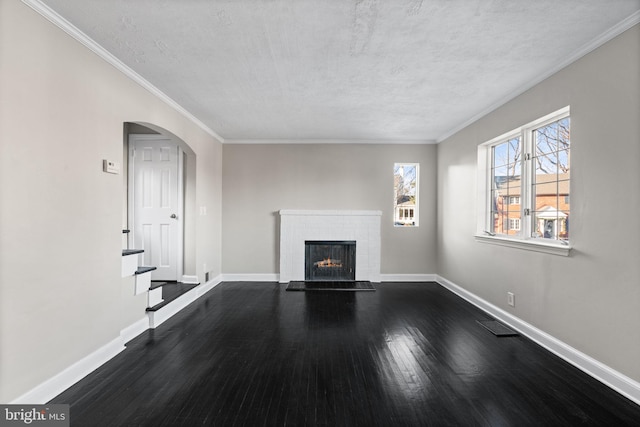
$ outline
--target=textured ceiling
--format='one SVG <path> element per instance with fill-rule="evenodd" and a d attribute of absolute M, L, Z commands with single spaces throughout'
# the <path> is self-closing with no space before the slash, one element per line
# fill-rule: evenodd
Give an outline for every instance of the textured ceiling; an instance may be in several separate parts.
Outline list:
<path fill-rule="evenodd" d="M 438 140 L 546 76 L 614 26 L 640 10 L 640 0 L 323 0 L 180 0 L 45 0 L 41 1 L 159 89 L 225 140 L 371 139 L 380 140 Z"/>

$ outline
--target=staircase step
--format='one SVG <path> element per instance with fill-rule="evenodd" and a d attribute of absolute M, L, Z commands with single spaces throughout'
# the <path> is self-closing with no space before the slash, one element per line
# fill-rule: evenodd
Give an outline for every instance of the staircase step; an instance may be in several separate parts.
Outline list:
<path fill-rule="evenodd" d="M 143 253 L 145 251 L 141 249 L 123 249 L 122 252 L 122 256 L 126 256 Z"/>
<path fill-rule="evenodd" d="M 144 252 L 144 250 L 138 249 L 122 249 L 122 277 L 126 277 L 134 275 L 138 267 L 138 257 L 129 255 L 136 255 Z"/>
<path fill-rule="evenodd" d="M 168 284 L 167 282 L 159 281 L 161 282 L 156 281 L 152 281 L 150 286 L 149 289 L 150 290 L 156 289 Z"/>
<path fill-rule="evenodd" d="M 139 266 L 136 271 L 135 274 L 137 275 L 146 273 L 157 269 L 157 267 L 145 266 Z"/>
<path fill-rule="evenodd" d="M 134 295 L 138 295 L 148 291 L 150 287 L 151 283 L 151 272 L 157 268 L 155 267 L 148 267 L 142 266 L 137 268 L 137 270 L 133 273 L 135 277 L 135 288 Z"/>
<path fill-rule="evenodd" d="M 156 311 L 169 304 L 173 301 L 197 286 L 199 284 L 185 284 L 178 282 L 158 282 L 162 284 L 158 286 L 164 286 L 163 291 L 163 297 L 164 301 L 158 304 L 153 306 L 146 309 L 147 312 L 152 312 Z"/>

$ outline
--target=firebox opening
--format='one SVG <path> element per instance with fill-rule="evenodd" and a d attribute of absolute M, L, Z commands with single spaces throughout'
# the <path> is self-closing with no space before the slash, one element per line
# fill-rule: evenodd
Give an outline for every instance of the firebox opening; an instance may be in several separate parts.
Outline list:
<path fill-rule="evenodd" d="M 356 241 L 305 241 L 305 281 L 355 281 L 355 261 Z"/>

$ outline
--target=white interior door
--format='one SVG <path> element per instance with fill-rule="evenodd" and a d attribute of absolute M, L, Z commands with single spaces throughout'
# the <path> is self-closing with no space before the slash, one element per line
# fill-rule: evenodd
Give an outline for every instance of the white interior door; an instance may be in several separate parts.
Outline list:
<path fill-rule="evenodd" d="M 146 136 L 131 137 L 129 147 L 131 155 L 132 168 L 130 168 L 133 178 L 133 249 L 144 249 L 140 265 L 158 267 L 152 273 L 151 280 L 178 280 L 179 260 L 181 212 L 179 198 L 179 184 L 180 158 L 178 145 L 160 136 L 153 138 Z"/>

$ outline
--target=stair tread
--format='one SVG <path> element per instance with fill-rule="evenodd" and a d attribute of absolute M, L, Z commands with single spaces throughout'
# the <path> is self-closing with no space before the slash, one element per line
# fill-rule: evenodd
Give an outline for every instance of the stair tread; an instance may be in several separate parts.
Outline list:
<path fill-rule="evenodd" d="M 185 284 L 178 282 L 159 282 L 159 287 L 170 285 L 168 288 L 171 292 L 165 294 L 165 289 L 163 289 L 163 297 L 164 301 L 146 309 L 147 312 L 151 312 L 156 311 L 167 305 L 173 301 L 197 286 L 199 284 Z M 152 288 L 155 284 L 152 282 Z"/>
<path fill-rule="evenodd" d="M 142 253 L 145 251 L 141 249 L 123 249 L 122 252 L 122 256 L 126 256 L 136 254 Z"/>
<path fill-rule="evenodd" d="M 152 282 L 149 288 L 149 290 L 152 290 L 163 287 L 165 285 L 167 285 L 167 282 Z"/>
<path fill-rule="evenodd" d="M 157 267 L 153 266 L 139 266 L 135 273 L 133 273 L 137 275 L 146 273 L 157 269 Z"/>

